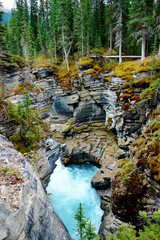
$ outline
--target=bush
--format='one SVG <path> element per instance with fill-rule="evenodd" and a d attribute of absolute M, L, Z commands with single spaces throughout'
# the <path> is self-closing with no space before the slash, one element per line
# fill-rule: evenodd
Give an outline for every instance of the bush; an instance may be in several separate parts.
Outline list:
<path fill-rule="evenodd" d="M 21 152 L 30 151 L 32 147 L 32 146 L 38 142 L 40 140 L 41 136 L 40 130 L 38 126 L 37 125 L 39 124 L 38 113 L 30 107 L 31 102 L 29 98 L 29 95 L 27 90 L 25 90 L 25 100 L 23 104 L 21 102 L 16 108 L 10 101 L 8 108 L 8 112 L 10 119 L 11 122 L 15 122 L 18 126 L 19 127 L 19 131 L 14 134 L 11 139 L 16 145 L 15 148 L 17 145 L 17 150 L 20 150 L 20 147 L 25 149 L 21 149 L 23 151 Z"/>
<path fill-rule="evenodd" d="M 137 234 L 137 231 L 135 230 L 135 226 L 128 227 L 124 225 L 121 226 L 115 236 L 114 235 L 110 233 L 108 237 L 107 236 L 107 240 L 150 240 L 156 240 L 160 239 L 160 224 L 159 226 L 160 218 L 160 208 L 158 211 L 153 213 L 153 219 L 157 222 L 152 224 L 148 219 L 147 217 L 147 213 L 143 211 L 144 212 L 139 212 L 141 216 L 142 216 L 146 223 L 146 224 L 143 228 L 143 230 L 139 230 Z"/>

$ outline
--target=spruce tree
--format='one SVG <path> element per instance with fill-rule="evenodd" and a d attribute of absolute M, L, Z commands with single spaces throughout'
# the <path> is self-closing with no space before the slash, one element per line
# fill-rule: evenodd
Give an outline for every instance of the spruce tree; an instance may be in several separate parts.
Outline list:
<path fill-rule="evenodd" d="M 4 33 L 5 29 L 1 22 L 2 22 L 3 18 L 3 15 L 4 13 L 1 9 L 0 12 L 0 48 L 1 50 L 4 49 L 5 42 Z M 2 2 L 0 2 L 0 7 L 2 7 Z"/>
<path fill-rule="evenodd" d="M 130 15 L 130 19 L 129 24 L 133 31 L 131 34 L 139 41 L 141 41 L 141 46 L 142 44 L 141 51 L 141 61 L 144 61 L 145 57 L 146 39 L 148 36 L 151 30 L 151 24 L 153 5 L 154 0 L 134 0 L 132 1 L 131 2 Z"/>
<path fill-rule="evenodd" d="M 84 6 L 84 31 L 85 41 L 85 45 L 87 53 L 87 56 L 89 56 L 90 48 L 92 42 L 93 44 L 93 34 L 92 36 L 93 30 L 93 10 L 92 12 L 93 4 L 93 0 L 86 0 Z"/>
<path fill-rule="evenodd" d="M 68 58 L 69 56 L 70 51 L 72 46 L 73 40 L 73 32 L 71 28 L 72 24 L 69 21 L 69 17 L 72 13 L 70 12 L 72 11 L 71 7 L 71 1 L 69 0 L 59 0 L 58 18 L 58 32 L 60 37 L 59 39 L 59 43 L 63 52 L 64 58 L 67 65 L 67 69 L 68 73 L 70 71 Z"/>
<path fill-rule="evenodd" d="M 113 0 L 109 0 L 107 1 L 106 10 L 106 15 L 107 13 L 106 18 L 107 22 L 109 26 L 109 46 L 110 52 L 112 52 L 113 44 L 112 46 L 113 42 L 113 20 L 114 22 L 113 13 Z"/>
<path fill-rule="evenodd" d="M 30 0 L 30 23 L 32 31 L 33 37 L 34 52 L 37 52 L 38 50 L 37 35 L 37 23 L 38 7 L 38 0 Z"/>
<path fill-rule="evenodd" d="M 158 54 L 160 57 L 160 0 L 157 0 L 156 3 L 155 13 L 156 21 L 155 19 L 156 25 L 156 33 L 159 44 Z"/>
<path fill-rule="evenodd" d="M 84 1 L 77 2 L 79 1 L 75 0 L 74 0 L 73 4 L 74 8 L 73 7 L 74 11 L 73 26 L 74 34 L 75 50 L 75 51 L 79 51 L 77 52 L 81 53 L 82 59 L 84 55 Z"/>
<path fill-rule="evenodd" d="M 120 0 L 119 0 L 114 3 L 115 4 L 115 8 L 114 15 L 116 19 L 116 26 L 114 30 L 116 35 L 115 40 L 115 47 L 119 47 L 119 63 L 122 63 L 122 42 L 123 38 L 122 40 L 123 34 L 123 13 L 124 1 Z"/>
<path fill-rule="evenodd" d="M 74 217 L 77 222 L 77 227 L 76 231 L 77 231 L 80 237 L 81 240 L 82 238 L 83 237 L 85 232 L 86 218 L 83 212 L 84 210 L 84 208 L 83 208 L 81 203 L 80 203 L 78 208 L 77 211 L 77 212 Z"/>
<path fill-rule="evenodd" d="M 57 18 L 57 14 L 56 13 L 58 8 L 57 5 L 57 1 L 55 0 L 51 0 L 50 7 L 50 30 L 49 47 L 49 52 L 52 59 L 54 55 L 54 60 L 56 64 L 57 62 L 57 34 L 58 36 L 57 27 L 58 22 Z"/>

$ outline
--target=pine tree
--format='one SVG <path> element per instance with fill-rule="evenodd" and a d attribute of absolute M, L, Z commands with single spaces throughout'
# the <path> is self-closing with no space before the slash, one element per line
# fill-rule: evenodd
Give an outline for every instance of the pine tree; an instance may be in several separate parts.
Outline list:
<path fill-rule="evenodd" d="M 10 39 L 11 47 L 10 45 L 10 49 L 13 51 L 10 53 L 16 54 L 20 54 L 18 55 L 22 54 L 21 47 L 21 43 L 20 45 L 21 41 L 20 37 L 21 35 L 20 26 L 18 26 L 19 23 L 17 10 L 16 9 L 12 9 L 11 12 L 11 16 L 9 26 L 10 30 L 9 32 L 11 41 Z"/>
<path fill-rule="evenodd" d="M 63 51 L 64 58 L 67 65 L 67 69 L 68 73 L 70 69 L 69 67 L 69 63 L 68 59 L 70 51 L 72 46 L 73 40 L 73 32 L 71 28 L 72 24 L 69 22 L 69 18 L 71 15 L 72 10 L 71 1 L 69 0 L 59 0 L 59 4 L 58 19 L 58 31 L 60 35 L 59 42 Z"/>
<path fill-rule="evenodd" d="M 84 1 L 80 1 L 74 0 L 73 5 L 74 6 L 73 11 L 74 9 L 73 27 L 74 33 L 75 51 L 79 51 L 77 52 L 81 53 L 82 59 L 84 55 Z"/>
<path fill-rule="evenodd" d="M 81 240 L 84 235 L 86 222 L 86 218 L 83 212 L 84 210 L 84 208 L 83 208 L 81 203 L 80 203 L 78 208 L 77 211 L 77 212 L 74 217 L 77 222 L 77 227 L 76 231 L 77 231 L 80 237 Z"/>
<path fill-rule="evenodd" d="M 28 7 L 27 0 L 25 0 L 24 3 L 23 9 L 22 20 L 22 27 L 21 32 L 22 30 L 21 43 L 23 51 L 23 54 L 26 60 L 28 61 L 29 59 L 29 42 L 27 38 L 28 33 L 29 17 Z"/>
<path fill-rule="evenodd" d="M 56 0 L 51 0 L 50 11 L 50 36 L 49 47 L 49 51 L 52 58 L 52 55 L 54 55 L 54 60 L 56 64 L 57 62 L 57 34 L 58 36 L 57 27 L 58 22 L 57 17 L 57 13 L 56 15 L 57 9 L 57 4 Z"/>
<path fill-rule="evenodd" d="M 31 26 L 33 34 L 34 39 L 36 40 L 37 36 L 37 23 L 38 7 L 38 0 L 30 0 L 30 18 Z"/>
<path fill-rule="evenodd" d="M 131 2 L 130 15 L 130 19 L 129 23 L 133 30 L 132 35 L 139 41 L 141 41 L 141 46 L 142 44 L 141 51 L 141 61 L 144 61 L 145 57 L 146 39 L 146 38 L 151 30 L 151 22 L 153 6 L 153 0 L 134 0 L 132 1 Z"/>
<path fill-rule="evenodd" d="M 124 1 L 120 0 L 119 0 L 115 2 L 115 10 L 114 15 L 116 19 L 116 26 L 114 30 L 116 34 L 115 43 L 115 47 L 119 47 L 119 63 L 122 63 L 122 41 L 123 31 L 122 33 L 123 25 L 123 13 Z"/>
<path fill-rule="evenodd" d="M 91 240 L 96 238 L 97 240 L 98 238 L 98 237 L 96 233 L 95 234 L 96 227 L 93 225 L 92 225 L 91 221 L 90 221 L 86 224 L 85 229 L 84 239 Z"/>
<path fill-rule="evenodd" d="M 93 0 L 86 0 L 84 6 L 84 31 L 85 41 L 85 45 L 87 52 L 87 56 L 89 56 L 90 48 L 92 42 L 93 44 L 92 30 L 93 32 L 93 14 L 92 10 L 93 4 Z"/>
<path fill-rule="evenodd" d="M 93 33 L 95 40 L 94 39 L 94 44 L 96 48 L 101 48 L 102 46 L 102 42 L 104 45 L 104 41 L 103 36 L 104 36 L 105 20 L 105 5 L 103 0 L 93 0 L 93 22 L 94 24 L 93 29 Z M 92 14 L 92 11 L 91 12 Z"/>
<path fill-rule="evenodd" d="M 3 15 L 4 13 L 1 9 L 0 12 L 0 50 L 4 49 L 5 47 L 6 42 L 5 37 L 5 29 L 1 22 L 2 22 L 3 18 Z M 2 3 L 0 1 L 0 7 L 2 7 Z"/>
<path fill-rule="evenodd" d="M 108 0 L 107 2 L 107 6 L 106 10 L 108 15 L 108 19 L 107 17 L 106 15 L 106 20 L 107 18 L 109 23 L 109 44 L 110 52 L 112 52 L 113 44 L 112 46 L 113 42 L 113 0 Z"/>
<path fill-rule="evenodd" d="M 159 43 L 158 55 L 160 56 L 160 0 L 157 0 L 156 2 L 156 6 L 155 10 L 156 20 L 155 19 L 156 23 L 156 31 L 157 35 L 156 33 Z"/>

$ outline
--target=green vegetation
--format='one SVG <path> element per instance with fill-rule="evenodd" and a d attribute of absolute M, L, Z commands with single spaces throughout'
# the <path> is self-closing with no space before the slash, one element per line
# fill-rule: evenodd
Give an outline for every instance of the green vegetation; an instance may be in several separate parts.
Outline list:
<path fill-rule="evenodd" d="M 131 178 L 131 173 L 135 167 L 135 163 L 134 162 L 130 162 L 130 160 L 127 161 L 126 159 L 124 165 L 123 163 L 123 168 L 121 172 L 121 175 L 123 179 L 123 183 L 126 184 Z"/>
<path fill-rule="evenodd" d="M 30 151 L 32 148 L 36 147 L 40 139 L 44 137 L 45 135 L 49 133 L 49 127 L 42 121 L 40 121 L 40 116 L 38 112 L 38 111 L 32 109 L 30 105 L 31 105 L 31 103 L 28 92 L 29 91 L 25 90 L 25 101 L 17 106 L 14 106 L 10 101 L 9 103 L 6 107 L 7 111 L 7 116 L 10 122 L 13 124 L 13 123 L 17 125 L 17 131 L 11 138 L 11 139 L 15 145 L 16 149 L 23 153 Z"/>
<path fill-rule="evenodd" d="M 27 61 L 34 60 L 39 56 L 45 54 L 50 58 L 50 65 L 57 64 L 59 55 L 63 59 L 67 66 L 67 73 L 70 69 L 68 59 L 71 54 L 77 58 L 92 55 L 120 54 L 120 57 L 123 53 L 140 55 L 141 49 L 138 42 L 141 42 L 142 48 L 142 60 L 144 60 L 145 52 L 146 38 L 148 44 L 146 54 L 150 54 L 153 50 L 158 50 L 160 34 L 159 19 L 159 1 L 135 0 L 130 1 L 124 0 L 113 1 L 111 0 L 88 0 L 84 1 L 70 0 L 41 0 L 38 5 L 38 0 L 23 1 L 15 0 L 15 8 L 11 12 L 11 18 L 8 26 L 0 26 L 0 39 L 6 44 L 9 53 L 16 55 L 23 56 Z M 0 15 L 0 23 L 2 20 L 3 12 L 1 10 Z"/>
<path fill-rule="evenodd" d="M 95 232 L 96 229 L 95 226 L 91 224 L 91 222 L 87 217 L 87 220 L 83 212 L 84 211 L 84 207 L 83 209 L 81 202 L 78 207 L 77 212 L 74 217 L 77 222 L 77 229 L 75 231 L 77 232 L 77 236 L 78 235 L 80 240 L 90 240 L 95 239 L 93 240 L 98 240 L 100 239 L 99 234 L 98 236 Z"/>
<path fill-rule="evenodd" d="M 29 162 L 33 165 L 38 161 L 40 157 L 37 151 L 36 151 L 30 150 L 32 151 L 23 154 L 28 161 L 29 159 Z"/>
<path fill-rule="evenodd" d="M 137 235 L 137 231 L 136 231 L 134 226 L 126 227 L 128 226 L 123 225 L 121 226 L 115 236 L 113 234 L 109 233 L 109 237 L 107 237 L 107 240 L 147 240 L 151 239 L 152 240 L 156 240 L 160 239 L 160 224 L 159 226 L 160 218 L 160 208 L 158 211 L 153 213 L 153 219 L 157 222 L 152 224 L 149 220 L 148 220 L 146 212 L 141 212 L 140 210 L 140 214 L 143 218 L 147 225 L 143 226 L 143 230 L 139 230 Z"/>
<path fill-rule="evenodd" d="M 11 122 L 15 122 L 17 123 L 19 127 L 19 131 L 14 135 L 12 136 L 12 140 L 14 143 L 18 143 L 20 142 L 24 144 L 25 147 L 26 145 L 27 150 L 31 150 L 31 147 L 40 140 L 41 137 L 40 130 L 38 127 L 39 120 L 38 117 L 38 112 L 37 114 L 35 110 L 32 110 L 30 106 L 31 102 L 29 98 L 29 94 L 28 93 L 26 89 L 25 94 L 25 100 L 23 104 L 19 104 L 18 107 L 14 107 L 11 102 L 9 103 L 8 112 L 10 119 Z"/>
<path fill-rule="evenodd" d="M 11 184 L 22 183 L 24 178 L 19 171 L 18 168 L 14 167 L 6 166 L 1 165 L 0 168 L 0 177 L 3 181 L 4 179 L 6 183 L 7 182 Z"/>
<path fill-rule="evenodd" d="M 154 96 L 155 96 L 159 86 L 160 86 L 160 78 L 157 78 L 156 80 L 151 83 L 150 84 L 149 88 L 146 88 L 141 94 L 142 97 L 140 98 L 145 99 L 150 99 Z"/>

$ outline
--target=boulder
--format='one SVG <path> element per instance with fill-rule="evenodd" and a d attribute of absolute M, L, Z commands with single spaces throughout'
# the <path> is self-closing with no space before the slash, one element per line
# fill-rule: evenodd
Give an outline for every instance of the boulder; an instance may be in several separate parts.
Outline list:
<path fill-rule="evenodd" d="M 92 188 L 93 186 L 96 189 L 105 189 L 111 185 L 111 182 L 112 172 L 110 171 L 106 168 L 101 168 L 93 177 L 91 181 Z"/>

